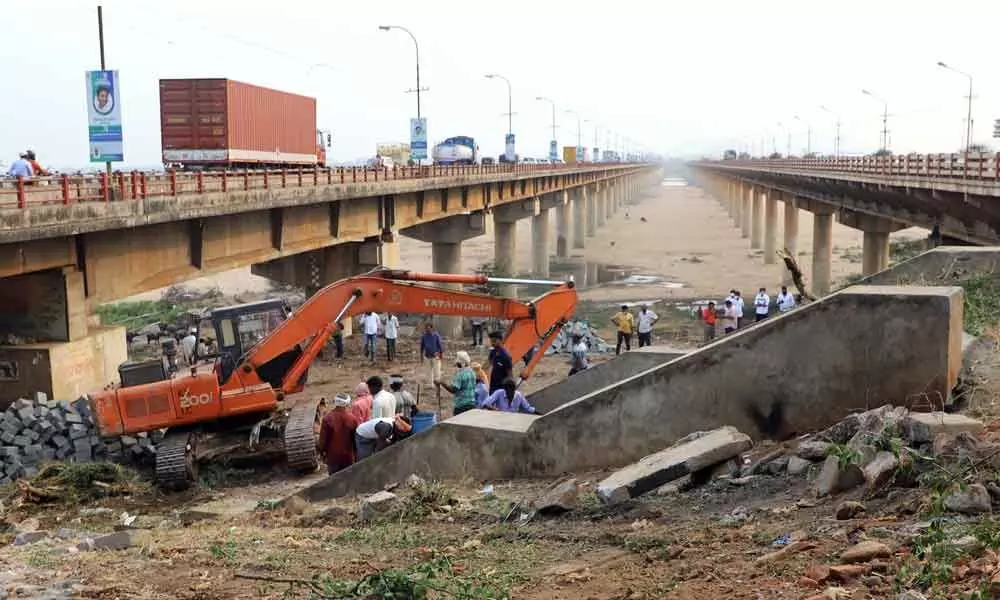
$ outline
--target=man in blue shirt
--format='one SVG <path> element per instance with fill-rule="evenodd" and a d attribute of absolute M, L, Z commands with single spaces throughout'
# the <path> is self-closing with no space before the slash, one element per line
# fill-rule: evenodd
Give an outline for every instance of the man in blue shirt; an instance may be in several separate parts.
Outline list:
<path fill-rule="evenodd" d="M 15 177 L 20 177 L 27 178 L 32 176 L 34 172 L 29 161 L 27 159 L 25 154 L 21 154 L 18 160 L 13 162 L 8 171 L 8 175 Z"/>
<path fill-rule="evenodd" d="M 483 408 L 507 412 L 522 412 L 530 414 L 540 414 L 527 400 L 523 394 L 516 389 L 516 383 L 511 379 L 504 381 L 501 388 L 489 396 L 488 400 L 484 403 Z"/>
<path fill-rule="evenodd" d="M 421 362 L 427 361 L 428 367 L 428 381 L 432 386 L 437 381 L 441 379 L 441 361 L 444 350 L 442 338 L 434 329 L 432 324 L 429 322 L 425 324 L 425 330 L 420 339 L 420 348 Z"/>
<path fill-rule="evenodd" d="M 488 357 L 490 362 L 490 372 L 489 393 L 492 394 L 498 390 L 502 389 L 504 381 L 513 377 L 513 367 L 512 358 L 508 351 L 502 347 L 502 334 L 498 331 L 493 331 L 489 333 L 489 340 L 491 347 Z"/>

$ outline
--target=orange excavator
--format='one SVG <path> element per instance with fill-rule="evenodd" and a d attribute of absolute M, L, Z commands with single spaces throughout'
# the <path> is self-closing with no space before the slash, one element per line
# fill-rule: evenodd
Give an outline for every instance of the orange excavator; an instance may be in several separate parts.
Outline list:
<path fill-rule="evenodd" d="M 263 437 L 280 438 L 289 468 L 298 472 L 313 472 L 318 466 L 315 425 L 320 417 L 320 398 L 285 403 L 287 397 L 303 391 L 309 367 L 336 330 L 339 320 L 368 311 L 496 318 L 510 322 L 503 344 L 515 359 L 525 360 L 518 381 L 526 379 L 573 313 L 578 299 L 573 282 L 508 279 L 474 275 L 432 274 L 378 268 L 367 274 L 342 280 L 321 289 L 293 313 L 276 300 L 218 309 L 211 314 L 220 351 L 211 357 L 211 369 L 194 367 L 185 373 L 142 378 L 122 375 L 122 384 L 91 394 L 91 403 L 103 436 L 114 436 L 168 429 L 156 451 L 156 475 L 159 486 L 183 490 L 196 478 L 198 461 L 208 455 L 209 441 L 249 430 L 251 448 Z M 543 284 L 554 288 L 529 302 L 431 286 L 420 283 L 485 285 L 490 284 Z"/>

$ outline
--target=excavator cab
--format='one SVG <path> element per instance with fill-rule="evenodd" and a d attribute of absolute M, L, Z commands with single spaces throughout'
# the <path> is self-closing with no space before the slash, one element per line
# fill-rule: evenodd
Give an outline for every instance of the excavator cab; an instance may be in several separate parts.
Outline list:
<path fill-rule="evenodd" d="M 211 313 L 210 317 L 218 346 L 218 358 L 217 369 L 220 385 L 228 381 L 240 360 L 252 347 L 265 338 L 285 320 L 291 312 L 289 305 L 282 299 L 273 299 L 214 309 Z M 301 348 L 296 347 L 281 354 L 258 369 L 260 377 L 274 387 L 279 387 L 284 374 L 301 354 Z"/>

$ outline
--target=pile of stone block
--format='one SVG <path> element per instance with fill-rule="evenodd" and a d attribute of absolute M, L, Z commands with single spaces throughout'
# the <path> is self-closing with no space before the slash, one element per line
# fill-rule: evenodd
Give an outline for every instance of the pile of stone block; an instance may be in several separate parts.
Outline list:
<path fill-rule="evenodd" d="M 22 477 L 30 477 L 37 473 L 40 465 L 45 462 L 60 461 L 86 462 L 96 460 L 113 460 L 117 462 L 135 462 L 155 454 L 154 438 L 144 435 L 140 437 L 125 437 L 113 440 L 102 440 L 87 398 L 82 397 L 74 401 L 50 400 L 41 392 L 30 399 L 23 398 L 15 401 L 0 416 L 0 486 Z"/>
<path fill-rule="evenodd" d="M 574 334 L 580 334 L 590 353 L 607 353 L 614 350 L 614 346 L 607 343 L 597 335 L 596 330 L 592 329 L 586 321 L 577 320 L 566 324 L 560 331 L 556 338 L 546 352 L 546 354 L 561 353 L 568 353 L 572 351 L 572 338 Z"/>

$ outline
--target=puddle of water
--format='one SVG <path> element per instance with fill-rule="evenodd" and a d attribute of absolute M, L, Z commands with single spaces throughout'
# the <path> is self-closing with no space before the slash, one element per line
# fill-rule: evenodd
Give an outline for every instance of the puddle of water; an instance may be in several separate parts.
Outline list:
<path fill-rule="evenodd" d="M 682 282 L 665 281 L 662 276 L 642 273 L 638 268 L 625 265 L 606 264 L 583 261 L 570 261 L 566 262 L 554 262 L 549 266 L 552 277 L 558 279 L 573 277 L 579 289 L 583 289 L 601 285 L 630 286 L 651 286 L 662 287 L 666 289 L 679 289 L 685 287 Z"/>

